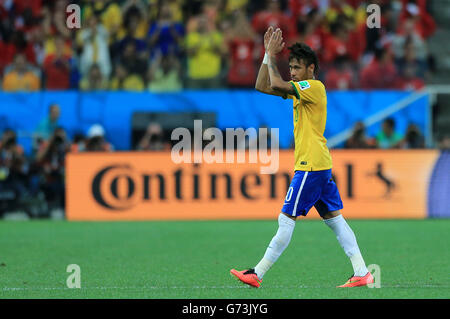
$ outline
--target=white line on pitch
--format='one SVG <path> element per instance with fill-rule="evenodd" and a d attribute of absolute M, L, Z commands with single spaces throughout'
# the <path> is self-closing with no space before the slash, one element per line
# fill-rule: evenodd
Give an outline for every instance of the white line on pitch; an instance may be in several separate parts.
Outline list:
<path fill-rule="evenodd" d="M 79 290 L 85 290 L 89 289 L 96 290 L 132 290 L 161 289 L 246 289 L 251 287 L 243 286 L 150 286 L 146 287 L 84 287 Z M 5 287 L 1 289 L 4 291 L 16 291 L 39 290 L 73 290 L 78 291 L 75 289 L 64 287 Z M 298 286 L 265 286 L 261 289 L 309 289 L 313 288 L 317 289 L 330 288 L 335 288 L 332 286 L 319 285 L 313 286 L 309 286 L 302 285 Z M 382 285 L 381 289 L 382 288 L 450 288 L 450 286 L 446 285 Z"/>

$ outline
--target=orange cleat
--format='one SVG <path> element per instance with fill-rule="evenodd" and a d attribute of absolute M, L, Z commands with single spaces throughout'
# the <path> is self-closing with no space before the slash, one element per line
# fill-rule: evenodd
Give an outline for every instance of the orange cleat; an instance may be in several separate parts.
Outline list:
<path fill-rule="evenodd" d="M 349 279 L 344 285 L 338 286 L 339 288 L 348 287 L 358 287 L 365 286 L 374 282 L 374 279 L 371 273 L 369 272 L 364 276 L 353 276 L 349 278 Z"/>
<path fill-rule="evenodd" d="M 237 279 L 246 284 L 252 286 L 256 288 L 260 287 L 262 281 L 263 280 L 258 278 L 254 270 L 254 269 L 239 271 L 232 269 L 229 273 L 237 278 Z"/>

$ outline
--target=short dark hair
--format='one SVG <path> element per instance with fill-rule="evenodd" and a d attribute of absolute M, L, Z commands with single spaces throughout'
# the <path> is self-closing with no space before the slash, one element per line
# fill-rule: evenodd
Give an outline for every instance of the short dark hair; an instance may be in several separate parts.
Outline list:
<path fill-rule="evenodd" d="M 319 69 L 318 59 L 316 54 L 309 46 L 304 43 L 298 43 L 298 42 L 288 48 L 290 50 L 289 61 L 293 60 L 291 59 L 303 60 L 306 66 L 307 67 L 312 64 L 313 64 L 315 68 L 314 71 L 317 75 L 317 73 Z"/>

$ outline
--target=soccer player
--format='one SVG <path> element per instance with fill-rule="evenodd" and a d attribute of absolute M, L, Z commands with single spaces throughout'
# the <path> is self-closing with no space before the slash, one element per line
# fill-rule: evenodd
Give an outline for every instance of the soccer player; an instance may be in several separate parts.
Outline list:
<path fill-rule="evenodd" d="M 289 66 L 292 81 L 285 81 L 281 78 L 276 63 L 276 55 L 282 51 L 284 44 L 281 30 L 269 27 L 264 36 L 264 44 L 266 53 L 257 78 L 255 88 L 264 93 L 292 99 L 295 143 L 295 173 L 286 196 L 285 201 L 278 219 L 279 228 L 269 245 L 262 259 L 254 268 L 241 271 L 233 269 L 229 272 L 243 282 L 256 288 L 260 287 L 263 277 L 280 256 L 289 244 L 295 225 L 298 216 L 306 216 L 312 206 L 316 208 L 326 225 L 332 229 L 345 253 L 350 259 L 354 272 L 347 282 L 339 287 L 351 287 L 364 286 L 374 282 L 373 277 L 366 267 L 354 234 L 340 212 L 343 207 L 339 192 L 331 174 L 332 160 L 323 135 L 325 129 L 327 110 L 327 99 L 324 85 L 313 76 L 318 71 L 318 58 L 312 49 L 303 43 L 297 43 L 290 47 Z"/>

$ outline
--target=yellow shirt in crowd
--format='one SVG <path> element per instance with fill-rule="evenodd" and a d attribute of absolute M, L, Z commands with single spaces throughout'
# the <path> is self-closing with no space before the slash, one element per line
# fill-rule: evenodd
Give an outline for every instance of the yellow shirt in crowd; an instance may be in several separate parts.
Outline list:
<path fill-rule="evenodd" d="M 213 78 L 219 75 L 221 68 L 221 55 L 213 48 L 216 46 L 220 47 L 223 42 L 223 36 L 218 32 L 212 32 L 208 34 L 201 34 L 197 32 L 190 32 L 186 38 L 186 46 L 188 50 L 192 48 L 199 47 L 198 51 L 192 56 L 188 57 L 188 74 L 191 79 L 204 79 Z"/>
<path fill-rule="evenodd" d="M 15 71 L 11 71 L 4 76 L 3 83 L 3 91 L 35 91 L 40 89 L 40 81 L 39 77 L 32 72 L 28 71 L 22 74 Z"/>

